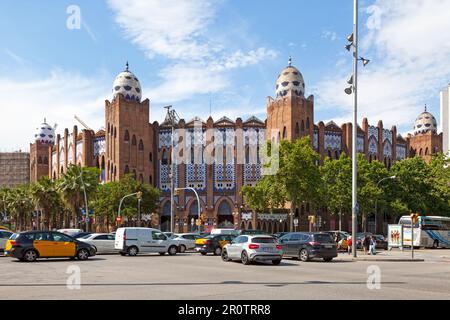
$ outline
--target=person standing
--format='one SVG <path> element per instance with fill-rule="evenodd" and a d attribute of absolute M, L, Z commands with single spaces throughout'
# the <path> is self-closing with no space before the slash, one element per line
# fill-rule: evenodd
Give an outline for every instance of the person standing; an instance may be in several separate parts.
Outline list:
<path fill-rule="evenodd" d="M 368 235 L 366 235 L 363 240 L 362 244 L 365 256 L 366 255 L 368 254 L 368 251 L 370 247 L 370 239 Z"/>
<path fill-rule="evenodd" d="M 370 255 L 376 255 L 376 240 L 374 236 L 373 235 L 370 239 L 370 243 L 369 252 Z"/>
<path fill-rule="evenodd" d="M 347 239 L 347 246 L 348 254 L 350 255 L 352 252 L 352 237 L 350 234 Z"/>

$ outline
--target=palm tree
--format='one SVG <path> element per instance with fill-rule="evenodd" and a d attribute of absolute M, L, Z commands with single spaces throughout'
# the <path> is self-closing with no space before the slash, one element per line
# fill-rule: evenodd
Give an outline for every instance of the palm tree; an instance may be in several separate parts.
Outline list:
<path fill-rule="evenodd" d="M 67 172 L 63 174 L 57 184 L 57 187 L 64 201 L 72 213 L 72 219 L 74 227 L 77 227 L 79 219 L 78 214 L 78 209 L 84 201 L 84 191 L 88 196 L 95 191 L 98 185 L 99 170 L 96 168 L 82 168 L 79 166 L 72 165 L 68 167 Z"/>
<path fill-rule="evenodd" d="M 32 200 L 29 184 L 12 189 L 7 193 L 6 200 L 7 207 L 15 221 L 17 231 L 18 230 L 26 230 L 28 227 L 28 223 L 31 222 L 31 213 L 34 208 L 33 198 Z"/>
<path fill-rule="evenodd" d="M 32 185 L 31 190 L 31 194 L 36 206 L 42 210 L 44 214 L 44 218 L 42 224 L 44 230 L 51 230 L 55 225 L 57 214 L 61 209 L 62 205 L 62 201 L 55 182 L 48 177 L 42 177 L 36 184 Z"/>

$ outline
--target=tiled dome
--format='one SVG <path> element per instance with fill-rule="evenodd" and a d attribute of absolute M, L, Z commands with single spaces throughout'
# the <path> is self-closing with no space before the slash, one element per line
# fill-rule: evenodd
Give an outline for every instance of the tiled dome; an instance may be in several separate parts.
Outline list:
<path fill-rule="evenodd" d="M 128 62 L 126 65 L 126 69 L 117 76 L 113 84 L 113 90 L 112 88 L 113 95 L 113 99 L 115 99 L 119 93 L 123 95 L 126 100 L 140 102 L 142 95 L 140 83 L 136 76 L 128 70 Z"/>
<path fill-rule="evenodd" d="M 434 134 L 438 133 L 437 132 L 437 122 L 435 118 L 432 114 L 428 112 L 426 107 L 425 106 L 425 111 L 418 116 L 415 122 L 414 130 L 414 134 L 417 135 L 424 134 L 431 131 Z"/>
<path fill-rule="evenodd" d="M 55 133 L 54 128 L 47 124 L 45 119 L 44 118 L 44 122 L 36 129 L 35 140 L 37 142 L 39 141 L 40 143 L 53 145 L 55 141 Z"/>
<path fill-rule="evenodd" d="M 291 89 L 295 95 L 300 96 L 304 96 L 305 90 L 305 85 L 303 77 L 300 71 L 296 68 L 292 66 L 292 60 L 290 57 L 289 62 L 289 66 L 282 71 L 279 76 L 276 83 L 276 97 L 277 99 L 285 97 Z"/>

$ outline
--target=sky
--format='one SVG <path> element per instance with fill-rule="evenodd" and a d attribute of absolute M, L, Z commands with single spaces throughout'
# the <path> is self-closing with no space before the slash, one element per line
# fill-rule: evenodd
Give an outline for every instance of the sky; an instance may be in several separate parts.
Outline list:
<path fill-rule="evenodd" d="M 149 99 L 151 122 L 164 120 L 165 105 L 173 105 L 180 117 L 189 120 L 196 116 L 217 119 L 223 116 L 246 119 L 253 115 L 265 120 L 267 96 L 275 96 L 275 82 L 280 71 L 287 66 L 289 56 L 305 78 L 306 96 L 315 95 L 315 122 L 332 120 L 339 124 L 352 120 L 352 97 L 345 94 L 346 82 L 352 71 L 352 56 L 344 48 L 353 25 L 353 0 L 280 0 L 274 1 L 240 0 L 80 0 L 64 1 L 3 0 L 0 16 L 0 151 L 28 150 L 36 130 L 45 118 L 50 125 L 58 124 L 57 133 L 78 124 L 73 115 L 79 116 L 90 128 L 97 130 L 104 127 L 104 101 L 112 98 L 112 84 L 117 74 L 124 70 L 126 61 L 141 83 L 143 96 Z M 411 132 L 416 116 L 427 106 L 439 121 L 439 93 L 450 81 L 450 0 L 360 0 L 360 55 L 372 61 L 368 66 L 359 70 L 359 123 L 366 116 L 374 126 L 382 119 L 386 128 L 396 124 L 400 133 Z"/>

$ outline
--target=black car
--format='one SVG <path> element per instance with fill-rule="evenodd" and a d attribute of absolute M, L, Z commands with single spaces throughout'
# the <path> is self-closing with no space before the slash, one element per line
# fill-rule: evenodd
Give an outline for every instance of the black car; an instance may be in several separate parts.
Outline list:
<path fill-rule="evenodd" d="M 195 250 L 205 256 L 207 253 L 212 253 L 215 255 L 221 255 L 223 246 L 229 243 L 236 237 L 235 235 L 221 234 L 215 235 L 210 235 L 203 238 L 197 238 L 196 243 Z"/>
<path fill-rule="evenodd" d="M 265 235 L 268 233 L 263 231 L 263 230 L 250 229 L 248 230 L 241 230 L 240 235 Z"/>
<path fill-rule="evenodd" d="M 93 234 L 90 232 L 80 232 L 80 233 L 73 235 L 73 238 L 77 239 L 82 238 L 84 237 Z"/>
<path fill-rule="evenodd" d="M 280 232 L 276 233 L 272 235 L 274 238 L 278 239 L 285 235 L 289 233 L 290 232 Z"/>
<path fill-rule="evenodd" d="M 320 258 L 329 263 L 334 258 L 338 256 L 337 250 L 337 246 L 331 235 L 328 233 L 322 233 L 314 232 L 316 233 L 297 232 L 295 233 L 289 233 L 280 238 L 279 242 L 283 247 L 283 257 L 290 257 L 297 258 L 304 262 L 316 258 Z"/>
<path fill-rule="evenodd" d="M 30 232 L 15 233 L 7 242 L 5 252 L 6 255 L 23 261 L 32 262 L 39 258 L 59 258 L 64 257 L 73 259 L 86 260 L 91 256 L 95 256 L 96 252 L 94 247 L 88 243 L 82 242 L 68 235 L 59 232 L 49 231 L 32 231 Z"/>
<path fill-rule="evenodd" d="M 382 235 L 374 235 L 374 236 L 376 239 L 376 249 L 381 249 L 388 250 L 388 242 L 386 238 Z"/>

